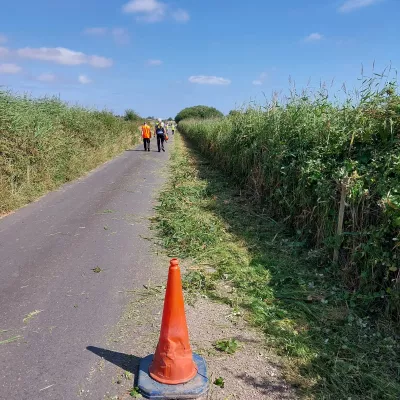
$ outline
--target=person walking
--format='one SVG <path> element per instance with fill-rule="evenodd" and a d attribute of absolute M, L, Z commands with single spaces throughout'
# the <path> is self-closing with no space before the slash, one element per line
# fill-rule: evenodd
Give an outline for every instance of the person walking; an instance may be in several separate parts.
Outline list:
<path fill-rule="evenodd" d="M 150 152 L 150 146 L 151 132 L 150 128 L 145 121 L 142 126 L 142 135 L 144 146 L 144 151 L 146 151 Z"/>
<path fill-rule="evenodd" d="M 172 123 L 171 128 L 172 135 L 174 135 L 175 131 L 175 125 L 176 124 Z"/>
<path fill-rule="evenodd" d="M 155 127 L 154 137 L 157 137 L 157 140 L 158 152 L 162 151 L 165 152 L 164 145 L 166 130 L 160 118 L 159 117 L 158 122 Z"/>

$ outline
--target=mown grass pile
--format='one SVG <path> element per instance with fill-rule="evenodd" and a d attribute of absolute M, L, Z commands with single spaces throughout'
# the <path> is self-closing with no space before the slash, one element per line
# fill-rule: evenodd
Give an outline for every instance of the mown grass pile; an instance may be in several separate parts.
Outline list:
<path fill-rule="evenodd" d="M 350 300 L 372 313 L 385 311 L 395 319 L 400 320 L 400 98 L 396 93 L 396 83 L 390 82 L 376 89 L 376 82 L 372 80 L 365 80 L 358 97 L 339 104 L 332 103 L 325 92 L 295 94 L 281 105 L 275 100 L 263 108 L 250 107 L 218 120 L 184 120 L 179 125 L 180 131 L 192 140 L 226 172 L 244 187 L 252 191 L 253 197 L 262 203 L 269 216 L 290 226 L 297 236 L 298 246 L 311 249 L 316 264 L 328 265 L 334 261 L 334 271 L 339 273 L 349 292 Z"/>
<path fill-rule="evenodd" d="M 47 191 L 55 188 L 83 174 L 132 145 L 139 137 L 138 122 L 126 121 L 106 111 L 95 111 L 77 107 L 71 107 L 55 98 L 32 99 L 28 97 L 20 97 L 0 90 L 0 215 L 8 212 L 33 200 Z"/>
<path fill-rule="evenodd" d="M 185 146 L 180 136 L 176 133 L 169 183 L 161 194 L 156 221 L 162 242 L 170 256 L 184 258 L 191 267 L 183 278 L 184 286 L 190 294 L 194 291 L 205 292 L 208 296 L 228 302 L 234 309 L 234 313 L 242 315 L 262 328 L 265 333 L 267 347 L 282 355 L 286 380 L 298 387 L 303 398 L 342 400 L 375 400 L 379 399 L 396 400 L 400 398 L 400 343 L 394 322 L 388 318 L 372 318 L 361 311 L 353 301 L 332 268 L 315 264 L 314 255 L 298 245 L 298 240 L 287 234 L 285 226 L 272 220 L 263 206 L 249 202 L 246 193 L 207 159 L 191 148 Z M 273 393 L 274 387 L 266 373 L 265 380 L 256 381 L 258 385 Z"/>

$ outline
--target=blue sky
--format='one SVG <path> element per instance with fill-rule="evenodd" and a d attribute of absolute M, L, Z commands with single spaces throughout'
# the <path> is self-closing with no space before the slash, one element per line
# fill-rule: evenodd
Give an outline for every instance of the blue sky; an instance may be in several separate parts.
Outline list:
<path fill-rule="evenodd" d="M 0 85 L 21 93 L 30 93 L 34 96 L 55 95 L 66 101 L 92 107 L 107 108 L 121 114 L 127 108 L 133 108 L 144 116 L 174 117 L 183 107 L 201 104 L 212 105 L 225 112 L 250 101 L 264 102 L 264 96 L 269 98 L 274 91 L 287 93 L 290 77 L 300 89 L 308 84 L 316 88 L 320 81 L 335 82 L 333 91 L 338 90 L 344 82 L 349 87 L 356 87 L 362 65 L 369 74 L 375 60 L 375 71 L 380 72 L 390 64 L 396 69 L 400 66 L 399 39 L 400 0 L 249 0 L 245 2 L 238 0 L 95 0 L 22 0 L 18 1 L 0 0 L 2 19 L 0 27 Z"/>

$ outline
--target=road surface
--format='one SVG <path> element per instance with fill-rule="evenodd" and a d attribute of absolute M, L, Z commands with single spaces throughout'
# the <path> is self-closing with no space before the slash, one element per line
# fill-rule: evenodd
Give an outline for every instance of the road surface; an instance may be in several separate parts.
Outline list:
<path fill-rule="evenodd" d="M 155 270 L 155 257 L 152 253 L 152 244 L 145 238 L 149 236 L 148 217 L 152 216 L 156 193 L 165 180 L 169 151 L 172 146 L 171 140 L 166 146 L 167 152 L 158 153 L 153 139 L 152 152 L 144 152 L 141 145 L 105 164 L 85 177 L 65 186 L 35 202 L 0 220 L 0 344 L 0 400 L 71 399 L 81 398 L 80 385 L 100 356 L 94 351 L 88 351 L 87 347 L 94 349 L 104 347 L 106 334 L 117 322 L 127 302 L 124 290 L 142 286 L 148 282 Z M 102 400 L 109 381 L 94 387 L 86 397 Z"/>

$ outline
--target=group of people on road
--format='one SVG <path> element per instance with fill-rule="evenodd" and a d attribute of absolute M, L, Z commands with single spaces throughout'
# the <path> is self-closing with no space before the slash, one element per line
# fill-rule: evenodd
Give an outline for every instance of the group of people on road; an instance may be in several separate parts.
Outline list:
<path fill-rule="evenodd" d="M 175 130 L 175 123 L 165 123 L 159 118 L 155 126 L 154 131 L 154 138 L 157 138 L 157 142 L 158 152 L 165 151 L 164 144 L 168 139 L 168 130 L 169 128 L 174 136 Z M 149 126 L 145 120 L 141 128 L 144 147 L 144 151 L 150 152 L 150 142 L 152 134 L 150 124 Z"/>

